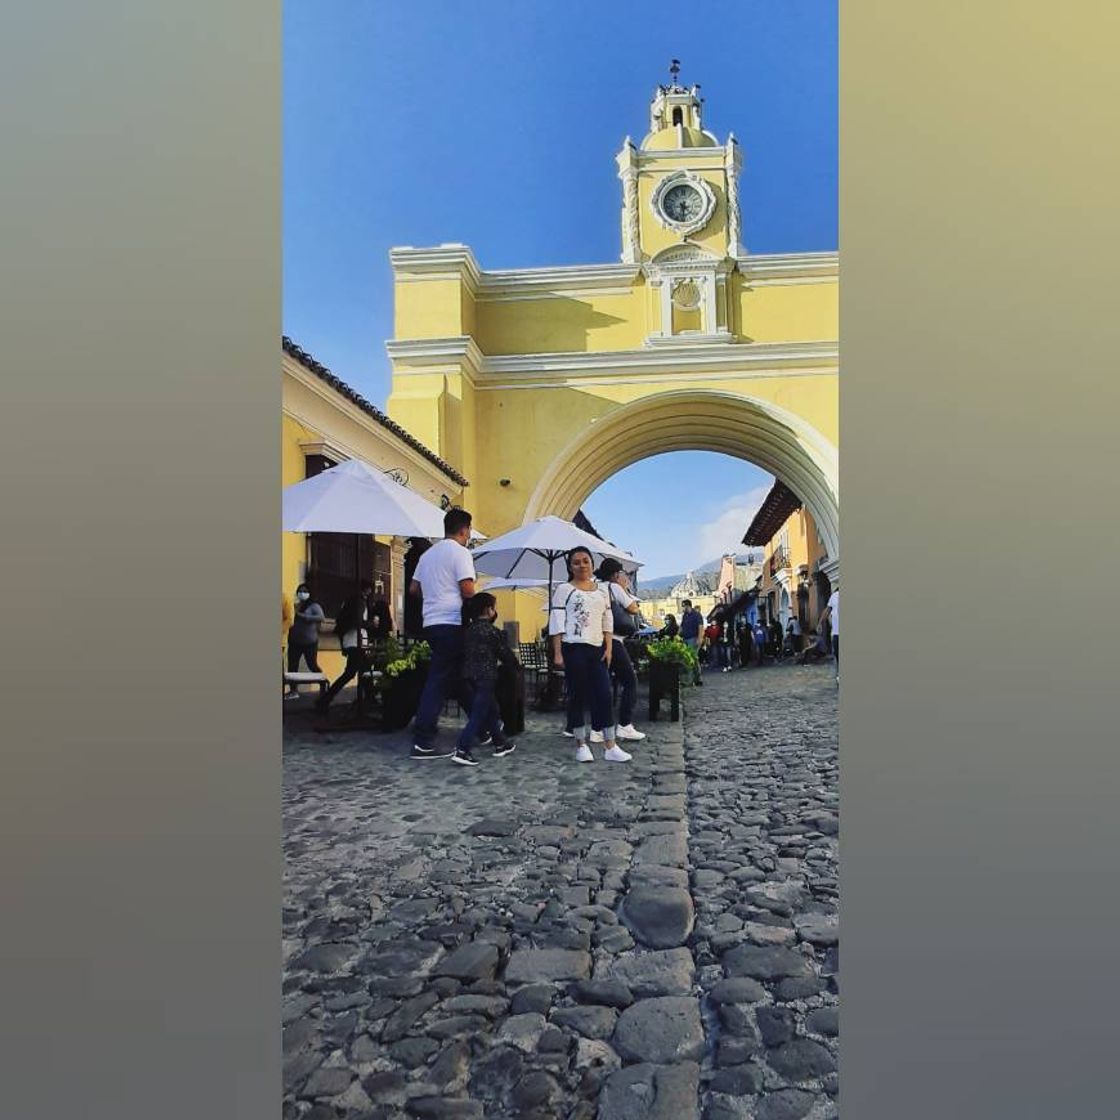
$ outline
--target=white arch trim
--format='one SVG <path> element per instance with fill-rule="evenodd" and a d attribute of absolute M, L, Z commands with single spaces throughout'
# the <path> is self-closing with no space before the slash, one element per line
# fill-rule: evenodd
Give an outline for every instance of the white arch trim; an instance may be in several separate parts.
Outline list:
<path fill-rule="evenodd" d="M 721 452 L 754 463 L 786 484 L 810 510 L 821 532 L 831 567 L 838 568 L 839 542 L 838 455 L 836 447 L 802 418 L 770 403 L 729 392 L 710 390 L 684 390 L 662 393 L 631 404 L 620 405 L 576 435 L 555 458 L 541 478 L 526 507 L 525 522 L 551 513 L 570 520 L 589 495 L 612 475 L 643 458 L 680 449 Z"/>

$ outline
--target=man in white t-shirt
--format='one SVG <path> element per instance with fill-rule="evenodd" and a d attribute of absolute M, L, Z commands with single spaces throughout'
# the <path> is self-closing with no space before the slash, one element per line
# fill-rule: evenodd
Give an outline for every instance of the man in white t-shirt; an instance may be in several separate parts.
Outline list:
<path fill-rule="evenodd" d="M 411 757 L 415 759 L 445 757 L 454 754 L 454 745 L 443 748 L 436 747 L 439 714 L 449 691 L 468 712 L 471 705 L 470 691 L 462 676 L 463 637 L 462 616 L 463 602 L 475 594 L 475 569 L 473 559 L 466 546 L 470 538 L 472 518 L 467 511 L 453 508 L 447 511 L 444 519 L 445 537 L 426 551 L 419 559 L 409 589 L 411 594 L 423 596 L 423 635 L 432 650 L 428 674 L 413 726 L 414 740 Z"/>
<path fill-rule="evenodd" d="M 839 587 L 831 593 L 826 609 L 821 614 L 818 626 L 822 627 L 826 620 L 831 620 L 831 642 L 832 652 L 836 662 L 836 679 L 839 683 Z"/>

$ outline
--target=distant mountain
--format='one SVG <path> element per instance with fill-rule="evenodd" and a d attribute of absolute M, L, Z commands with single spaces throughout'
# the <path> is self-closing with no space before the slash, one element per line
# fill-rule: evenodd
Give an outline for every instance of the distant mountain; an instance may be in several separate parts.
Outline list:
<path fill-rule="evenodd" d="M 639 598 L 650 598 L 667 592 L 674 586 L 686 577 L 687 572 L 650 578 L 644 577 L 639 571 Z M 722 556 L 691 570 L 696 575 L 717 575 L 721 564 Z M 738 562 L 746 563 L 752 555 L 761 563 L 762 551 L 736 554 Z"/>

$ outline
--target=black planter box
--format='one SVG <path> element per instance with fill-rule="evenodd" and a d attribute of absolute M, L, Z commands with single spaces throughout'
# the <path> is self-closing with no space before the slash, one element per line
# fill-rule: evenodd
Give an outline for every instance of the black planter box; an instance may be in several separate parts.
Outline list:
<path fill-rule="evenodd" d="M 675 662 L 659 661 L 651 659 L 649 665 L 649 721 L 657 721 L 661 699 L 668 699 L 670 703 L 670 722 L 678 722 L 680 717 L 680 665 Z"/>
<path fill-rule="evenodd" d="M 515 669 L 502 666 L 499 671 L 495 693 L 504 727 L 504 732 L 507 736 L 523 733 L 525 726 L 525 678 L 524 669 L 519 666 Z"/>
<path fill-rule="evenodd" d="M 381 693 L 382 717 L 382 729 L 386 731 L 398 730 L 407 726 L 416 714 L 428 671 L 426 665 L 415 669 L 409 670 L 394 677 L 386 677 Z"/>

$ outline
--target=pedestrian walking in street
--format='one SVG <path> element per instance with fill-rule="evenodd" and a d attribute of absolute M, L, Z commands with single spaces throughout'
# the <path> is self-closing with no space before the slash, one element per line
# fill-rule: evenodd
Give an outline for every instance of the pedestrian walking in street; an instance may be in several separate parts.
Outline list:
<path fill-rule="evenodd" d="M 781 657 L 783 646 L 783 631 L 780 623 L 776 618 L 771 620 L 769 627 L 768 644 L 768 651 L 775 660 Z"/>
<path fill-rule="evenodd" d="M 567 554 L 568 580 L 556 589 L 550 608 L 549 628 L 555 665 L 563 667 L 573 710 L 581 721 L 586 710 L 591 712 L 591 728 L 602 733 L 605 746 L 604 761 L 627 762 L 633 757 L 615 743 L 609 671 L 613 653 L 613 619 L 609 592 L 593 578 L 594 559 L 588 549 L 579 546 Z M 583 722 L 573 730 L 577 746 L 576 761 L 591 762 L 594 756 L 588 744 L 588 727 Z"/>
<path fill-rule="evenodd" d="M 675 615 L 668 612 L 665 616 L 664 625 L 657 635 L 658 638 L 673 638 L 678 636 L 680 629 Z"/>
<path fill-rule="evenodd" d="M 472 749 L 478 741 L 492 742 L 494 758 L 501 757 L 514 751 L 517 745 L 505 737 L 495 693 L 500 663 L 514 670 L 518 664 L 501 631 L 494 625 L 497 616 L 496 599 L 491 593 L 479 592 L 463 603 L 464 636 L 463 673 L 472 693 L 472 700 L 467 721 L 459 737 L 453 762 L 467 767 L 479 764 Z"/>
<path fill-rule="evenodd" d="M 336 696 L 351 681 L 358 677 L 361 690 L 361 674 L 371 666 L 366 649 L 368 642 L 369 599 L 374 588 L 368 580 L 362 582 L 357 593 L 347 598 L 339 610 L 334 629 L 339 636 L 340 647 L 346 660 L 343 672 L 331 685 L 326 694 L 316 701 L 316 710 L 321 714 L 325 714 Z M 363 697 L 359 691 L 359 701 Z"/>
<path fill-rule="evenodd" d="M 701 673 L 699 656 L 702 636 L 703 618 L 699 610 L 694 608 L 691 600 L 686 599 L 682 603 L 683 612 L 680 627 L 680 637 L 696 653 L 696 664 L 694 672 L 694 684 L 699 685 L 703 684 Z"/>
<path fill-rule="evenodd" d="M 737 641 L 739 652 L 739 664 L 742 669 L 748 668 L 750 662 L 753 643 L 751 627 L 748 623 L 741 623 L 737 632 Z"/>
<path fill-rule="evenodd" d="M 410 757 L 417 760 L 448 756 L 455 750 L 436 746 L 439 713 L 450 691 L 465 711 L 472 710 L 471 688 L 463 674 L 463 603 L 475 595 L 475 569 L 473 559 L 466 546 L 471 534 L 471 514 L 464 510 L 452 507 L 444 516 L 444 538 L 423 553 L 418 562 L 409 588 L 410 594 L 423 597 L 423 635 L 431 650 L 428 673 L 413 726 L 413 746 Z"/>
<path fill-rule="evenodd" d="M 308 584 L 304 583 L 298 586 L 294 595 L 294 616 L 288 636 L 287 661 L 287 672 L 298 673 L 301 658 L 306 664 L 309 672 L 321 673 L 317 658 L 320 630 L 325 617 L 322 607 L 315 599 Z M 285 699 L 299 699 L 299 686 L 292 683 Z"/>
<path fill-rule="evenodd" d="M 768 638 L 767 629 L 761 618 L 755 623 L 753 632 L 754 646 L 756 651 L 758 664 L 760 667 L 765 664 L 767 652 Z"/>
<path fill-rule="evenodd" d="M 836 680 L 839 684 L 839 660 L 840 656 L 839 643 L 839 587 L 831 593 L 826 607 L 820 616 L 819 625 L 822 629 L 826 622 L 831 625 L 831 643 L 832 653 L 836 663 Z"/>

